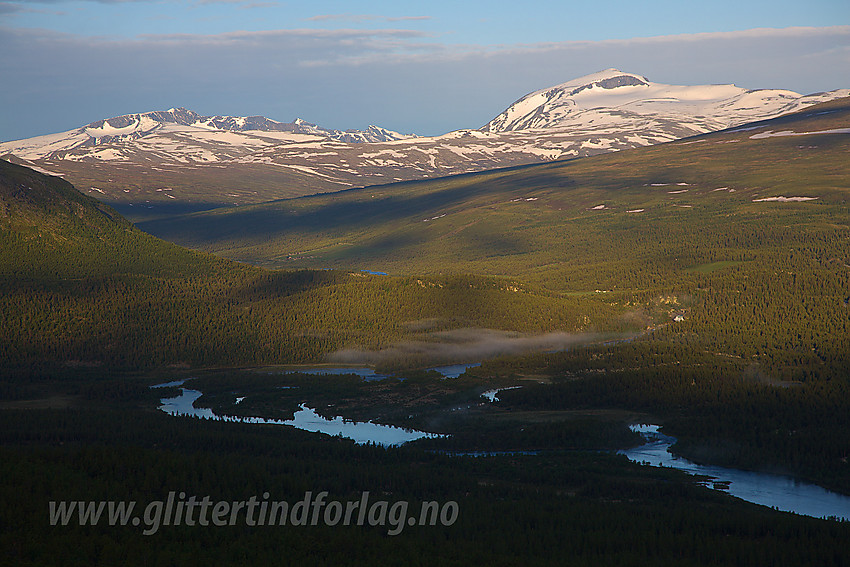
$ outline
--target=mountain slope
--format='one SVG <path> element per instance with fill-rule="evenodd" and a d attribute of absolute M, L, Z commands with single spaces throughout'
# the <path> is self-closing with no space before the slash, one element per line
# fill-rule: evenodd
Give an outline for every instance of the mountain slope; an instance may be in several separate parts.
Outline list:
<path fill-rule="evenodd" d="M 503 132 L 538 129 L 570 129 L 605 128 L 614 133 L 624 127 L 634 127 L 634 121 L 642 117 L 648 130 L 654 128 L 669 133 L 674 123 L 684 134 L 677 137 L 714 131 L 752 121 L 778 116 L 839 97 L 850 95 L 850 91 L 837 91 L 804 96 L 789 90 L 748 90 L 731 85 L 711 85 L 683 86 L 654 83 L 642 76 L 611 69 L 575 79 L 566 83 L 534 92 L 523 97 L 481 129 L 486 132 Z"/>
<path fill-rule="evenodd" d="M 508 282 L 476 277 L 443 278 L 439 285 L 421 287 L 415 278 L 372 276 L 361 273 L 318 271 L 272 272 L 183 249 L 141 232 L 109 208 L 77 192 L 67 182 L 0 160 L 0 372 L 40 373 L 58 365 L 142 368 L 169 365 L 231 365 L 317 362 L 333 351 L 429 336 L 431 330 L 447 331 L 468 326 L 514 331 L 574 330 L 585 327 L 592 316 L 602 326 L 615 319 L 616 309 L 596 301 L 528 294 L 518 298 Z M 409 324 L 420 319 L 432 322 L 425 330 Z"/>
<path fill-rule="evenodd" d="M 685 316 L 685 323 L 668 331 L 675 339 L 714 352 L 753 359 L 776 376 L 800 378 L 805 374 L 840 372 L 850 350 L 850 292 L 850 207 L 850 162 L 850 99 L 842 99 L 787 116 L 672 143 L 556 163 L 360 189 L 143 223 L 142 228 L 162 237 L 236 259 L 269 266 L 372 269 L 397 274 L 419 274 L 424 287 L 449 274 L 467 274 L 508 279 L 520 297 L 526 290 L 558 297 L 592 297 L 616 307 L 631 309 L 635 322 L 654 308 Z"/>
<path fill-rule="evenodd" d="M 87 193 L 118 208 L 122 213 L 138 219 L 222 206 L 242 205 L 348 188 L 441 176 L 590 155 L 660 143 L 779 114 L 850 93 L 844 90 L 802 97 L 789 91 L 748 91 L 729 85 L 685 87 L 652 83 L 640 76 L 610 69 L 528 95 L 480 130 L 460 130 L 436 137 L 410 138 L 375 127 L 363 132 L 342 132 L 323 129 L 302 121 L 279 123 L 265 118 L 203 117 L 182 108 L 99 121 L 66 133 L 0 144 L 0 154 L 18 163 L 63 176 Z"/>

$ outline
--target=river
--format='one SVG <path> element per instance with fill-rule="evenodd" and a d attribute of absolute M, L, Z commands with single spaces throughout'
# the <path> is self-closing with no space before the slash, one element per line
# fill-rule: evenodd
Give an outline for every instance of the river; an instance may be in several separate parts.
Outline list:
<path fill-rule="evenodd" d="M 850 520 L 850 497 L 829 491 L 821 487 L 799 481 L 787 476 L 753 472 L 708 465 L 699 465 L 669 452 L 670 447 L 677 439 L 660 433 L 658 425 L 632 425 L 631 429 L 641 434 L 648 441 L 643 445 L 620 452 L 632 461 L 642 464 L 674 468 L 691 474 L 711 477 L 704 484 L 709 487 L 723 490 L 740 499 L 776 509 L 819 518 L 835 518 Z"/>
<path fill-rule="evenodd" d="M 673 468 L 695 475 L 709 477 L 703 484 L 710 488 L 723 490 L 740 499 L 780 510 L 818 518 L 830 518 L 850 520 L 850 497 L 829 491 L 821 487 L 799 481 L 787 476 L 747 471 L 708 465 L 700 465 L 668 452 L 675 438 L 662 434 L 658 425 L 631 425 L 630 429 L 641 434 L 648 442 L 637 447 L 617 452 L 640 464 Z M 303 403 L 291 420 L 278 420 L 255 417 L 219 416 L 208 408 L 196 408 L 193 403 L 203 394 L 199 391 L 183 388 L 184 381 L 176 381 L 151 387 L 180 387 L 181 395 L 171 398 L 162 398 L 159 409 L 172 415 L 187 415 L 207 419 L 258 424 L 285 425 L 308 431 L 351 439 L 360 444 L 372 443 L 384 446 L 398 446 L 417 439 L 441 437 L 443 435 L 368 422 L 358 422 L 347 420 L 339 416 L 329 419 L 321 416 Z M 495 400 L 498 390 L 491 390 L 481 395 Z M 467 456 L 482 456 L 489 453 L 468 452 Z M 459 366 L 448 373 L 466 369 Z"/>
<path fill-rule="evenodd" d="M 397 446 L 417 439 L 441 437 L 442 435 L 369 422 L 358 422 L 344 419 L 339 416 L 329 419 L 320 416 L 312 409 L 301 403 L 292 420 L 279 420 L 256 417 L 240 417 L 215 414 L 210 408 L 196 408 L 193 403 L 202 396 L 202 392 L 181 387 L 181 394 L 175 397 L 161 399 L 159 409 L 171 415 L 181 415 L 216 420 L 257 424 L 285 425 L 312 432 L 318 432 L 333 436 L 338 436 L 354 440 L 358 444 L 372 443 L 384 446 Z M 166 384 L 170 386 L 182 386 L 183 381 Z M 165 383 L 153 387 L 166 387 Z"/>

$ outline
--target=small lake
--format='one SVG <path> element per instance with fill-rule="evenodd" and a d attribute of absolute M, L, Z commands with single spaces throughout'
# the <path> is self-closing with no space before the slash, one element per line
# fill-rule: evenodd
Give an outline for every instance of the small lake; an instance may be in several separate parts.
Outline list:
<path fill-rule="evenodd" d="M 292 420 L 278 420 L 254 417 L 218 416 L 209 408 L 196 408 L 193 403 L 203 395 L 201 391 L 181 388 L 181 394 L 177 397 L 161 399 L 159 409 L 173 416 L 191 416 L 206 419 L 257 424 L 285 425 L 312 432 L 317 432 L 351 439 L 360 444 L 372 443 L 387 447 L 400 445 L 417 439 L 442 437 L 442 435 L 369 422 L 358 422 L 344 419 L 338 416 L 331 419 L 324 418 L 302 403 Z M 182 382 L 168 383 L 167 386 L 180 386 Z M 165 383 L 152 387 L 166 387 Z"/>
<path fill-rule="evenodd" d="M 433 370 L 441 374 L 445 378 L 450 379 L 457 378 L 466 372 L 467 369 L 481 366 L 481 363 L 470 363 L 468 364 L 456 364 L 429 368 L 426 370 Z"/>
<path fill-rule="evenodd" d="M 723 490 L 743 500 L 781 510 L 818 518 L 838 518 L 850 521 L 850 497 L 835 493 L 818 486 L 798 481 L 786 476 L 753 472 L 708 465 L 699 465 L 669 452 L 669 448 L 677 440 L 661 433 L 658 425 L 632 425 L 631 429 L 644 437 L 648 443 L 635 448 L 618 452 L 636 463 L 673 468 L 697 475 L 712 477 L 704 484 L 709 487 Z"/>

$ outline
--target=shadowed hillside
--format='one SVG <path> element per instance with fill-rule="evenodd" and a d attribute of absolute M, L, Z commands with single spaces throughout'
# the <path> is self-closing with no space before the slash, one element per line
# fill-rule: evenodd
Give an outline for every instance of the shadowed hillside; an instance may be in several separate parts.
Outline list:
<path fill-rule="evenodd" d="M 554 329 L 568 331 L 635 328 L 633 324 L 616 320 L 617 308 L 595 299 L 565 298 L 522 291 L 509 281 L 469 276 L 417 279 L 332 271 L 269 271 L 178 248 L 139 231 L 109 208 L 76 192 L 68 182 L 0 161 L 0 182 L 3 216 L 0 225 L 0 276 L 4 287 L 0 299 L 0 358 L 5 365 L 31 369 L 50 363 L 139 367 L 173 364 L 249 364 L 315 361 L 340 348 L 375 348 L 388 342 L 417 337 L 434 341 L 429 333 L 468 327 L 480 327 L 508 331 L 545 332 Z"/>

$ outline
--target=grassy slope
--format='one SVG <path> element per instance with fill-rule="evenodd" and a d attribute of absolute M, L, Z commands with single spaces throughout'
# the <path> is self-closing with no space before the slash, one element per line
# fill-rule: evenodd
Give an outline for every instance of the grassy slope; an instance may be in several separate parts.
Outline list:
<path fill-rule="evenodd" d="M 273 199 L 288 198 L 317 192 L 317 184 L 315 176 L 264 164 L 237 164 L 231 167 L 219 166 L 167 165 L 157 168 L 147 167 L 143 158 L 138 163 L 61 160 L 61 166 L 48 159 L 32 162 L 50 171 L 62 170 L 64 178 L 85 193 L 95 197 L 134 219 L 138 218 L 147 219 L 180 212 L 230 206 L 237 204 L 266 202 Z M 9 154 L 2 158 L 25 167 L 30 163 Z M 338 184 L 320 184 L 318 188 L 337 188 Z"/>

